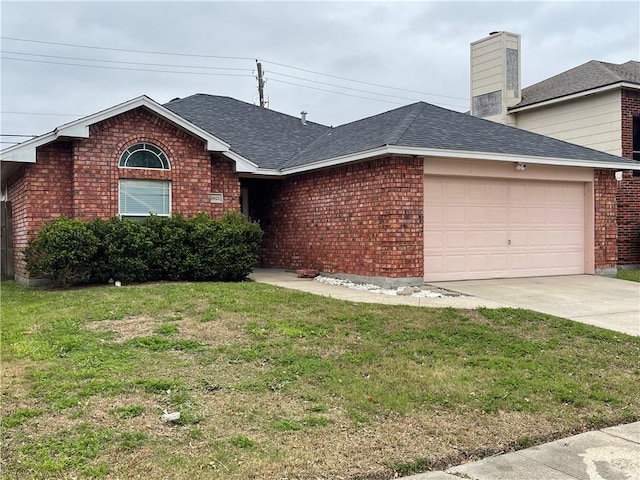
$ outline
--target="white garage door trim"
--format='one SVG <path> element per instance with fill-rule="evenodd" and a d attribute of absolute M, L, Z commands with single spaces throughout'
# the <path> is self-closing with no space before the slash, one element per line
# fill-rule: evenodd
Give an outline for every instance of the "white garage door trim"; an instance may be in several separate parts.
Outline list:
<path fill-rule="evenodd" d="M 425 176 L 424 253 L 424 281 L 436 281 L 593 273 L 593 237 L 588 233 L 593 231 L 592 183 L 584 181 L 594 177 L 585 174 L 584 169 L 566 169 L 553 167 L 535 166 L 525 175 L 511 167 L 495 169 L 496 165 L 490 165 L 491 178 L 482 175 L 476 161 L 471 176 L 465 163 L 438 165 L 425 160 L 425 171 L 432 173 Z M 459 175 L 439 175 L 443 171 L 453 170 Z"/>

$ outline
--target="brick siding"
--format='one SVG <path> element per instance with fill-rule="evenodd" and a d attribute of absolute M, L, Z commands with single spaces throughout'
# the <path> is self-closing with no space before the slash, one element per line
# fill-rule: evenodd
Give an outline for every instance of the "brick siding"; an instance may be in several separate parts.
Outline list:
<path fill-rule="evenodd" d="M 618 210 L 617 214 L 618 226 L 618 265 L 622 266 L 629 265 L 640 265 L 640 177 L 634 176 L 631 171 L 625 171 L 623 175 L 623 179 L 618 186 Z M 622 138 L 622 157 L 632 158 L 633 153 L 633 116 L 640 116 L 640 91 L 622 89 L 622 116 L 621 120 Z"/>
<path fill-rule="evenodd" d="M 64 142 L 57 142 L 37 149 L 37 163 L 25 165 L 21 178 L 17 176 L 8 192 L 13 208 L 13 236 L 15 248 L 14 264 L 17 277 L 28 278 L 21 253 L 30 238 L 39 231 L 43 223 L 64 215 L 76 219 L 110 218 L 119 214 L 118 189 L 119 179 L 137 179 L 168 180 L 172 182 L 172 213 L 190 217 L 202 211 L 217 217 L 230 210 L 239 212 L 240 184 L 231 161 L 207 152 L 203 141 L 190 135 L 172 124 L 143 108 L 138 108 L 90 126 L 90 138 Z M 119 158 L 126 148 L 138 142 L 151 142 L 165 151 L 171 164 L 171 170 L 118 168 Z M 211 192 L 222 193 L 225 199 L 222 204 L 209 203 Z"/>
<path fill-rule="evenodd" d="M 594 253 L 595 266 L 596 270 L 601 269 L 610 269 L 616 267 L 618 258 L 618 231 L 616 222 L 617 202 L 617 181 L 616 183 L 614 172 L 610 170 L 594 170 L 594 197 L 595 205 L 594 228 L 594 240 L 595 244 Z"/>
<path fill-rule="evenodd" d="M 423 277 L 423 161 L 415 158 L 389 157 L 380 159 L 303 174 L 270 183 L 262 189 L 263 202 L 268 199 L 269 209 L 259 214 L 265 233 L 262 261 L 266 268 L 315 268 L 325 272 L 393 278 Z"/>

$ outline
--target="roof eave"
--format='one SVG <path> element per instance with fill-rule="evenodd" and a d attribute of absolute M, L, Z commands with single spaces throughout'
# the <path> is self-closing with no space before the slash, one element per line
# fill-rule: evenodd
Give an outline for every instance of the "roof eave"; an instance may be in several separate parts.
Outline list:
<path fill-rule="evenodd" d="M 257 173 L 260 169 L 258 165 L 250 161 L 232 150 L 222 152 L 222 155 L 226 157 L 235 162 L 236 168 L 236 172 L 241 173 Z"/>
<path fill-rule="evenodd" d="M 556 157 L 543 157 L 524 155 L 457 150 L 437 149 L 391 145 L 387 145 L 378 148 L 314 162 L 304 165 L 282 169 L 282 174 L 287 175 L 305 172 L 355 162 L 382 155 L 404 155 L 424 157 L 437 157 L 467 159 L 547 165 L 618 170 L 640 170 L 640 163 L 608 161 L 578 160 Z"/>
<path fill-rule="evenodd" d="M 545 100 L 529 104 L 519 107 L 517 105 L 508 109 L 508 113 L 517 113 L 523 111 L 546 106 L 551 105 L 592 95 L 618 89 L 625 88 L 640 90 L 640 85 L 638 84 L 627 82 L 617 82 L 615 83 L 600 87 L 586 90 L 572 94 L 552 98 L 552 99 Z"/>
<path fill-rule="evenodd" d="M 230 145 L 176 114 L 148 97 L 143 95 L 110 108 L 63 125 L 51 132 L 0 151 L 0 161 L 35 163 L 36 159 L 36 148 L 62 138 L 89 138 L 89 126 L 99 122 L 137 108 L 144 107 L 206 142 L 206 151 L 223 152 L 229 151 Z"/>

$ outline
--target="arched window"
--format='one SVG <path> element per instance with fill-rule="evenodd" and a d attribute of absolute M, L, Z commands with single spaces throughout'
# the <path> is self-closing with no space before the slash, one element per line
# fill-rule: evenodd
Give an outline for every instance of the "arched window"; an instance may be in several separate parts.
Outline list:
<path fill-rule="evenodd" d="M 150 143 L 138 143 L 127 148 L 120 158 L 119 167 L 128 168 L 160 169 L 165 170 L 170 170 L 170 163 L 165 153 L 158 147 Z"/>

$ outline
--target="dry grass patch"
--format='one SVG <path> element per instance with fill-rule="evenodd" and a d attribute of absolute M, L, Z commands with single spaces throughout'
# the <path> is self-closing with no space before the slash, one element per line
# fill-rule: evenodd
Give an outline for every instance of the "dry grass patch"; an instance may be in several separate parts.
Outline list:
<path fill-rule="evenodd" d="M 437 469 L 603 426 L 640 419 L 640 401 L 634 389 L 640 376 L 635 360 L 640 353 L 640 339 L 521 310 L 460 310 L 353 304 L 256 284 L 182 284 L 77 290 L 73 292 L 32 290 L 10 284 L 3 294 L 2 352 L 3 444 L 2 468 L 8 478 L 165 478 L 188 479 L 307 478 L 382 479 L 430 469 Z M 182 413 L 179 422 L 169 424 L 160 419 L 163 411 Z"/>

